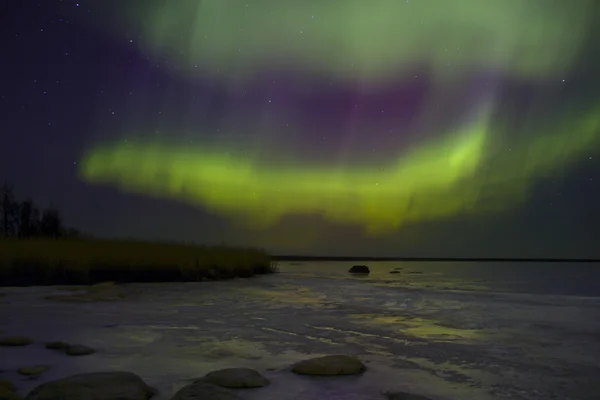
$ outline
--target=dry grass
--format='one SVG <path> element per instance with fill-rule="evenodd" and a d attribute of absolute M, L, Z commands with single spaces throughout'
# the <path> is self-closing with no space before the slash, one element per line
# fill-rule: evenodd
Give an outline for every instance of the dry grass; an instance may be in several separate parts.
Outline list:
<path fill-rule="evenodd" d="M 132 282 L 202 281 L 243 277 L 276 272 L 277 266 L 273 263 L 269 254 L 259 249 L 246 249 L 223 246 L 200 246 L 170 243 L 159 243 L 130 240 L 39 239 L 23 240 L 0 239 L 0 286 L 60 285 L 69 284 L 90 284 L 107 281 Z"/>

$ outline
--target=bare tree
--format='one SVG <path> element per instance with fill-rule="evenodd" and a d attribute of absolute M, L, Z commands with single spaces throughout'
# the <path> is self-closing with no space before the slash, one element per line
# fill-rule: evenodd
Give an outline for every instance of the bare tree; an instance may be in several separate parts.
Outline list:
<path fill-rule="evenodd" d="M 40 235 L 39 234 L 40 228 L 40 214 L 38 209 L 34 205 L 33 201 L 29 198 L 17 204 L 18 214 L 19 217 L 17 223 L 17 233 L 19 238 L 28 238 Z"/>
<path fill-rule="evenodd" d="M 51 206 L 43 211 L 40 221 L 40 233 L 44 236 L 57 238 L 63 236 L 65 231 L 63 225 L 62 218 L 59 212 L 55 207 Z"/>
<path fill-rule="evenodd" d="M 81 233 L 75 229 L 65 227 L 60 213 L 56 207 L 51 206 L 41 211 L 35 205 L 32 199 L 28 198 L 20 202 L 15 200 L 13 192 L 13 187 L 6 182 L 0 189 L 0 236 L 9 237 L 17 237 L 22 239 L 41 236 L 57 238 L 66 236 L 69 237 L 80 237 Z"/>
<path fill-rule="evenodd" d="M 0 191 L 1 198 L 0 203 L 1 214 L 0 212 L 2 235 L 6 237 L 16 235 L 16 227 L 15 225 L 17 220 L 16 209 L 16 204 L 14 197 L 13 187 L 7 183 L 4 183 Z"/>

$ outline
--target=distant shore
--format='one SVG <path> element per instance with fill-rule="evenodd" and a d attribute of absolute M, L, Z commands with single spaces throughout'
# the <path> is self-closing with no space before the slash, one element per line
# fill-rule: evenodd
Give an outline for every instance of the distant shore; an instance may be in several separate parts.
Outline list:
<path fill-rule="evenodd" d="M 557 263 L 563 263 L 567 262 L 574 263 L 600 263 L 600 259 L 564 258 L 519 258 L 503 257 L 491 258 L 469 257 L 396 257 L 356 256 L 357 257 L 344 256 L 315 256 L 293 255 L 276 255 L 271 258 L 276 261 L 343 261 L 347 262 L 366 261 L 378 262 L 385 261 L 412 262 L 521 262 L 525 263 L 534 262 Z"/>

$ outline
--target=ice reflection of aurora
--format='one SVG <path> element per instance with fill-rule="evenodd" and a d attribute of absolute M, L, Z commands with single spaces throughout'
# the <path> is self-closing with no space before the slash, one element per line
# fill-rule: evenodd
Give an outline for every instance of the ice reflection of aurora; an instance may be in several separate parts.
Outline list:
<path fill-rule="evenodd" d="M 531 188 L 534 179 L 563 165 L 595 142 L 600 125 L 600 113 L 593 113 L 572 126 L 569 132 L 550 132 L 534 136 L 529 143 L 523 143 L 508 156 L 488 157 L 486 150 L 488 127 L 484 121 L 474 122 L 470 128 L 442 142 L 435 142 L 417 149 L 382 168 L 354 167 L 350 165 L 322 168 L 262 164 L 252 156 L 226 149 L 221 150 L 170 146 L 155 143 L 125 144 L 97 147 L 87 154 L 82 165 L 82 174 L 88 181 L 116 184 L 125 190 L 175 198 L 202 205 L 214 211 L 234 217 L 244 216 L 258 224 L 271 224 L 287 214 L 316 213 L 334 221 L 362 224 L 372 233 L 395 229 L 406 223 L 440 218 L 463 212 L 475 212 L 508 207 L 523 199 Z"/>

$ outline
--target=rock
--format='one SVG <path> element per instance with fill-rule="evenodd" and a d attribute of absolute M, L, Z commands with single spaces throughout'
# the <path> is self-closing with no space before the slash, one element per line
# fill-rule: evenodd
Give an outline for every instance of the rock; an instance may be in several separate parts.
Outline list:
<path fill-rule="evenodd" d="M 0 337 L 0 346 L 24 346 L 29 345 L 33 343 L 33 340 L 27 337 L 21 336 L 6 336 L 4 337 Z"/>
<path fill-rule="evenodd" d="M 255 370 L 247 368 L 228 368 L 210 372 L 197 381 L 207 382 L 219 386 L 229 388 L 249 388 L 262 387 L 270 384 L 270 381 Z"/>
<path fill-rule="evenodd" d="M 51 367 L 47 366 L 40 365 L 38 366 L 22 367 L 18 369 L 18 373 L 22 375 L 27 375 L 32 376 L 39 375 L 48 370 Z"/>
<path fill-rule="evenodd" d="M 361 361 L 354 357 L 346 355 L 328 355 L 298 362 L 292 366 L 292 372 L 305 375 L 325 375 L 329 376 L 336 375 L 352 375 L 361 373 L 365 371 L 366 367 Z"/>
<path fill-rule="evenodd" d="M 25 400 L 126 400 L 148 400 L 157 392 L 147 385 L 141 378 L 134 374 L 129 372 L 99 372 L 97 373 L 80 374 L 42 384 L 33 389 L 25 398 Z"/>
<path fill-rule="evenodd" d="M 389 392 L 384 394 L 388 400 L 430 400 L 432 399 L 419 395 L 401 392 Z"/>
<path fill-rule="evenodd" d="M 185 386 L 175 393 L 171 400 L 243 400 L 236 394 L 229 390 L 216 385 L 201 381 L 197 381 L 189 385 Z"/>
<path fill-rule="evenodd" d="M 13 392 L 17 389 L 16 388 L 14 384 L 11 380 L 7 379 L 0 379 L 0 389 L 6 389 Z"/>
<path fill-rule="evenodd" d="M 368 266 L 364 265 L 354 265 L 354 266 L 350 268 L 349 273 L 358 274 L 369 274 L 370 272 L 370 270 Z"/>
<path fill-rule="evenodd" d="M 48 349 L 55 350 L 65 350 L 70 346 L 68 343 L 59 341 L 53 341 L 55 342 L 50 342 L 46 343 L 45 347 Z"/>
<path fill-rule="evenodd" d="M 22 397 L 13 391 L 6 388 L 0 386 L 0 400 L 23 400 Z"/>
<path fill-rule="evenodd" d="M 79 345 L 75 344 L 76 345 L 70 345 L 66 348 L 65 353 L 66 354 L 70 356 L 81 356 L 93 354 L 97 351 L 89 347 L 83 345 Z"/>

